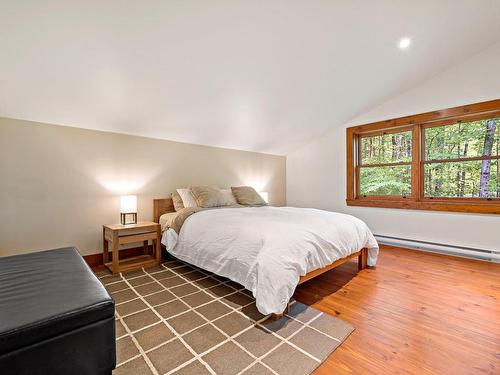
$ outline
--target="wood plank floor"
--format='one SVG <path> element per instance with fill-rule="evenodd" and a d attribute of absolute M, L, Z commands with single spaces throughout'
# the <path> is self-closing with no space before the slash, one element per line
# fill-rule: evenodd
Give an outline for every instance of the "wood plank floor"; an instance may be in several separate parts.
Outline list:
<path fill-rule="evenodd" d="M 294 298 L 353 324 L 357 329 L 313 374 L 500 374 L 500 265 L 496 264 L 391 247 L 382 246 L 376 269 L 368 269 L 356 274 L 357 266 L 356 262 L 349 262 L 298 287 Z"/>

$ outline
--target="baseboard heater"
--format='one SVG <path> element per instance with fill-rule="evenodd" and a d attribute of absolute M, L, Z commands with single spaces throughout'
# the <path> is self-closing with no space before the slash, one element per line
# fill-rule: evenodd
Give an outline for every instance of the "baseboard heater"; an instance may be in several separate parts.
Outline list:
<path fill-rule="evenodd" d="M 380 244 L 382 244 L 408 248 L 431 252 L 464 257 L 483 260 L 498 263 L 500 263 L 500 250 L 487 250 L 464 247 L 460 247 L 436 243 L 430 242 L 420 241 L 394 237 L 379 235 L 375 235 L 375 237 Z"/>

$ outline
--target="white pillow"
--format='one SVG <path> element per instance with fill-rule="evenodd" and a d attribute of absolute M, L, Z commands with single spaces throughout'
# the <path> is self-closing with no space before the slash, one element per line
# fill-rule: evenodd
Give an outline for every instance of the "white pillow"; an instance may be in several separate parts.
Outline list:
<path fill-rule="evenodd" d="M 185 208 L 190 207 L 198 207 L 197 203 L 195 199 L 191 193 L 190 189 L 184 188 L 180 189 L 176 189 L 179 194 L 183 202 L 183 204 Z"/>
<path fill-rule="evenodd" d="M 233 205 L 237 204 L 237 202 L 233 194 L 231 189 L 230 188 L 228 189 L 220 189 L 221 192 L 224 196 L 226 202 L 228 202 L 228 205 Z"/>

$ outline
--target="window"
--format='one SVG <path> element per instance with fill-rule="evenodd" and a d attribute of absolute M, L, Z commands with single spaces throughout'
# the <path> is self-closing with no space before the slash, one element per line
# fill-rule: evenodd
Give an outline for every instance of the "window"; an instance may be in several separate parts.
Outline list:
<path fill-rule="evenodd" d="M 348 128 L 347 133 L 347 201 L 348 205 L 454 211 L 489 213 L 500 214 L 500 100 L 481 103 Z"/>
<path fill-rule="evenodd" d="M 433 126 L 424 128 L 425 149 L 424 176 L 424 197 L 481 198 L 500 198 L 500 185 L 499 181 L 500 173 L 498 158 L 500 154 L 500 117 L 466 122 L 458 121 L 454 124 L 450 125 Z"/>
<path fill-rule="evenodd" d="M 410 129 L 409 131 L 383 132 L 376 135 L 360 135 L 360 167 L 359 171 L 360 189 L 360 194 L 364 196 L 370 195 L 391 196 L 406 196 L 411 195 L 412 188 L 411 183 L 412 143 L 412 133 Z"/>

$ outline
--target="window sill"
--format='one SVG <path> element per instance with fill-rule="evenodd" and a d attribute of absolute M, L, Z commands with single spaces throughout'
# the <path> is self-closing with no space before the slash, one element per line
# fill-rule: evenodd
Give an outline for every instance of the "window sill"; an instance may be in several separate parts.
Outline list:
<path fill-rule="evenodd" d="M 347 206 L 376 207 L 386 208 L 409 209 L 435 211 L 461 212 L 470 213 L 493 214 L 500 214 L 500 202 L 496 201 L 492 202 L 468 202 L 466 201 L 452 202 L 445 200 L 440 200 L 434 199 L 431 201 L 423 201 L 397 200 L 393 199 L 389 200 L 377 199 L 346 199 Z"/>

